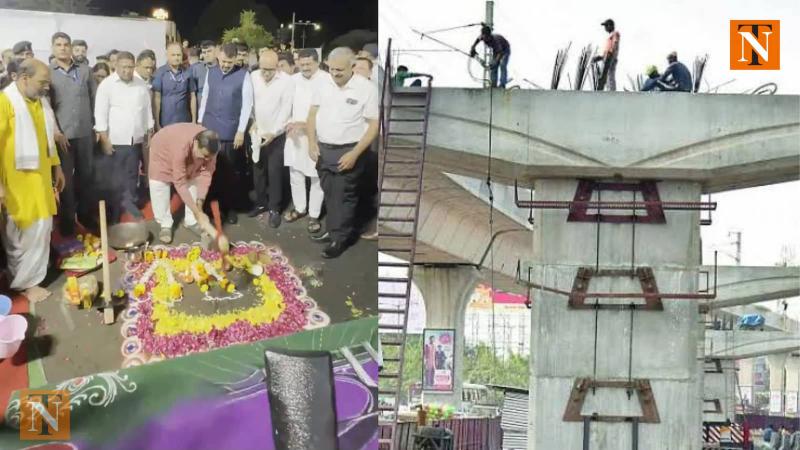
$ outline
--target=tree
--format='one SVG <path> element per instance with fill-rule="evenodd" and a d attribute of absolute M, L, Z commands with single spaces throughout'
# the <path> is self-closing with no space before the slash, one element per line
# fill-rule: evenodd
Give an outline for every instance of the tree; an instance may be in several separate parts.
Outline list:
<path fill-rule="evenodd" d="M 529 384 L 529 363 L 528 358 L 514 354 L 505 359 L 499 359 L 494 356 L 492 348 L 482 343 L 467 349 L 464 359 L 464 379 L 468 382 L 478 384 L 493 384 L 523 388 L 527 388 Z"/>
<path fill-rule="evenodd" d="M 240 16 L 240 11 L 255 11 L 256 22 L 269 31 L 279 29 L 279 23 L 269 7 L 254 0 L 213 0 L 204 10 L 191 34 L 192 41 L 197 42 L 208 39 L 220 41 L 225 30 L 239 26 Z"/>
<path fill-rule="evenodd" d="M 407 396 L 411 386 L 422 381 L 422 335 L 407 335 L 404 353 L 403 386 L 402 396 L 403 400 L 408 401 Z"/>
<path fill-rule="evenodd" d="M 246 43 L 250 49 L 260 49 L 266 47 L 271 47 L 273 42 L 273 35 L 266 31 L 264 27 L 258 24 L 256 20 L 256 13 L 251 10 L 241 11 L 240 19 L 240 23 L 239 27 L 227 29 L 223 35 L 223 42 L 228 43 L 235 41 Z"/>

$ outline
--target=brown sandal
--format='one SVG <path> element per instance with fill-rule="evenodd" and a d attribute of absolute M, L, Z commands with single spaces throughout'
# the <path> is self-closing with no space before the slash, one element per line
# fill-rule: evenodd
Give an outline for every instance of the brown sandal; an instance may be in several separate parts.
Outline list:
<path fill-rule="evenodd" d="M 307 215 L 307 213 L 300 213 L 294 209 L 293 209 L 285 213 L 283 217 L 286 222 L 291 223 Z"/>
<path fill-rule="evenodd" d="M 310 218 L 308 224 L 307 229 L 310 234 L 314 234 L 319 232 L 322 228 L 321 223 L 318 219 L 314 218 Z"/>

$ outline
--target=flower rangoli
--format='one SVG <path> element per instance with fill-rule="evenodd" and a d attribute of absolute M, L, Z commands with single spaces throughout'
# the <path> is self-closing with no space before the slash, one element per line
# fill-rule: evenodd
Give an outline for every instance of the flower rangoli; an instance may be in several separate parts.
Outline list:
<path fill-rule="evenodd" d="M 224 259 L 218 252 L 203 250 L 198 246 L 154 247 L 146 251 L 142 261 L 127 263 L 123 286 L 130 299 L 129 307 L 122 313 L 123 324 L 121 330 L 124 340 L 122 346 L 123 368 L 239 343 L 245 343 L 325 326 L 330 323 L 330 319 L 307 294 L 300 279 L 279 249 L 255 242 L 232 245 L 230 256 Z"/>

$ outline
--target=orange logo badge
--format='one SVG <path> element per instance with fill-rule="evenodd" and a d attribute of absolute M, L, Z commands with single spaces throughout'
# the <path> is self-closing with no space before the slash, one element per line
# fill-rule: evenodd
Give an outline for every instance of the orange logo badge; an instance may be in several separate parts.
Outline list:
<path fill-rule="evenodd" d="M 730 20 L 730 70 L 780 70 L 780 20 Z"/>
<path fill-rule="evenodd" d="M 60 390 L 25 390 L 21 392 L 20 415 L 20 440 L 70 440 L 70 417 L 69 392 Z"/>

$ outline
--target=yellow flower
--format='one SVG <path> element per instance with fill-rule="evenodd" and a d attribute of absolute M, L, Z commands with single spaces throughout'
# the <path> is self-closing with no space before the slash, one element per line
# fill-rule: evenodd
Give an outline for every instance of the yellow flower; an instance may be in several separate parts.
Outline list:
<path fill-rule="evenodd" d="M 158 284 L 153 288 L 152 293 L 153 302 L 158 303 L 168 301 L 170 298 L 170 292 L 169 287 L 165 284 Z"/>
<path fill-rule="evenodd" d="M 257 325 L 274 322 L 280 317 L 286 307 L 281 294 L 271 280 L 262 283 L 261 294 L 262 302 L 250 308 L 206 316 L 194 316 L 177 311 L 162 303 L 154 303 L 152 318 L 155 325 L 155 333 L 162 335 L 175 335 L 183 332 L 196 333 L 207 333 L 214 329 L 223 329 L 240 320 L 245 320 L 253 325 Z M 204 284 L 200 290 L 203 291 Z"/>
<path fill-rule="evenodd" d="M 204 284 L 200 286 L 200 291 L 204 293 L 208 291 L 209 289 L 208 285 Z"/>
<path fill-rule="evenodd" d="M 170 285 L 170 298 L 173 300 L 179 300 L 182 296 L 182 289 L 181 285 L 177 283 L 174 283 Z"/>
<path fill-rule="evenodd" d="M 144 284 L 140 283 L 139 283 L 135 285 L 133 292 L 134 297 L 140 297 L 145 293 L 146 289 Z"/>

